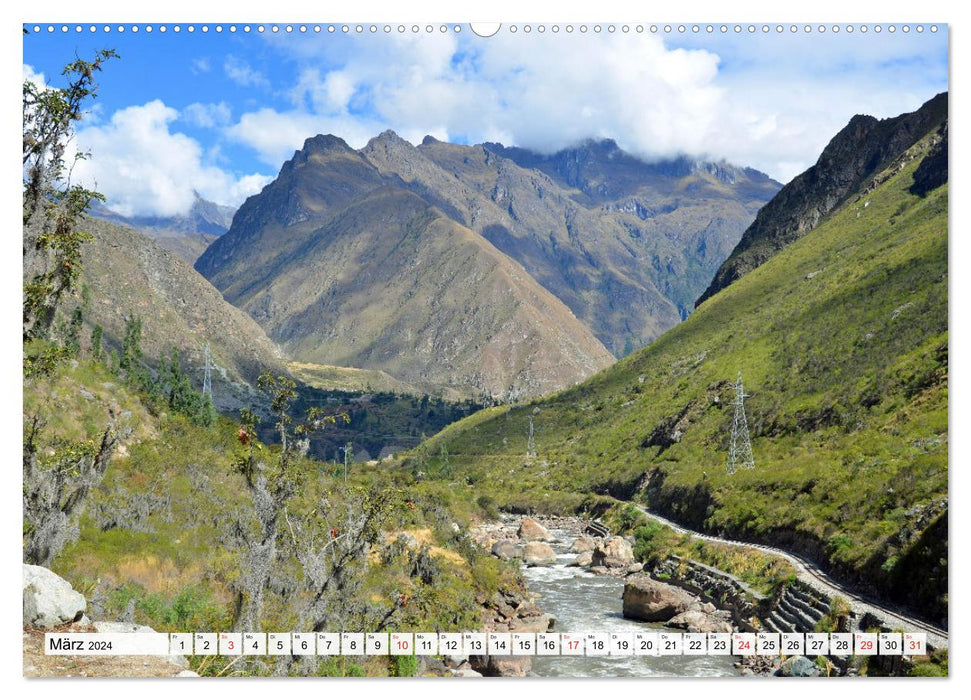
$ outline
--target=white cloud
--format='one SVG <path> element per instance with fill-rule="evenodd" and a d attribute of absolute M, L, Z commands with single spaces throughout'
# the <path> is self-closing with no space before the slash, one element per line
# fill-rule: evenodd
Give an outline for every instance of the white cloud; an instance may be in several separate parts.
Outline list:
<path fill-rule="evenodd" d="M 209 59 L 205 57 L 200 57 L 202 58 L 193 59 L 190 64 L 190 70 L 195 74 L 206 73 L 211 70 L 211 65 Z"/>
<path fill-rule="evenodd" d="M 115 112 L 107 124 L 82 128 L 77 132 L 77 142 L 80 148 L 91 153 L 90 158 L 77 164 L 74 179 L 106 194 L 108 207 L 124 215 L 147 215 L 170 216 L 185 213 L 192 204 L 195 191 L 205 198 L 221 204 L 238 205 L 247 196 L 257 192 L 273 178 L 259 174 L 237 176 L 204 162 L 202 148 L 198 142 L 184 134 L 170 131 L 170 126 L 180 113 L 158 100 L 143 105 L 129 107 Z"/>
<path fill-rule="evenodd" d="M 32 66 L 27 64 L 22 64 L 22 80 L 32 82 L 37 87 L 39 91 L 43 91 L 47 89 L 47 85 L 44 73 L 36 72 Z"/>
<path fill-rule="evenodd" d="M 227 55 L 223 65 L 224 71 L 228 78 L 239 85 L 245 87 L 269 87 L 269 81 L 259 72 L 255 70 L 244 60 L 232 55 Z"/>
<path fill-rule="evenodd" d="M 218 103 L 194 103 L 189 105 L 182 110 L 181 119 L 192 125 L 203 128 L 212 128 L 218 126 L 225 126 L 231 122 L 231 109 L 226 102 L 222 101 Z"/>
<path fill-rule="evenodd" d="M 301 111 L 280 112 L 270 108 L 263 108 L 257 111 L 244 114 L 237 123 L 227 129 L 226 134 L 230 139 L 246 144 L 255 150 L 262 161 L 276 168 L 293 155 L 294 150 L 300 149 L 306 139 L 315 135 L 331 133 L 339 136 L 357 149 L 382 130 L 380 122 L 360 119 L 346 115 L 319 115 Z"/>
<path fill-rule="evenodd" d="M 387 127 L 412 140 L 432 131 L 468 143 L 492 140 L 551 152 L 590 137 L 613 137 L 623 148 L 647 158 L 685 154 L 721 158 L 760 169 L 784 181 L 813 163 L 829 139 L 857 112 L 884 118 L 914 109 L 943 86 L 933 50 L 913 37 L 812 37 L 812 44 L 804 37 L 701 37 L 689 48 L 670 48 L 659 35 L 516 33 L 502 32 L 487 40 L 449 35 L 346 37 L 324 42 L 314 37 L 287 36 L 267 39 L 305 64 L 290 94 L 295 109 L 283 112 L 264 109 L 244 115 L 231 130 L 235 138 L 253 146 L 265 161 L 276 165 L 307 137 L 328 130 L 357 146 Z M 279 131 L 267 135 L 254 127 L 259 123 Z"/>

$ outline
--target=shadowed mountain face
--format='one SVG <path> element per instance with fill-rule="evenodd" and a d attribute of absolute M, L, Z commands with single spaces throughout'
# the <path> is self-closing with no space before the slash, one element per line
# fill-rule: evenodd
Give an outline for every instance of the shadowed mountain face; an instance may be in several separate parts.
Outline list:
<path fill-rule="evenodd" d="M 585 153 L 584 165 L 569 179 L 550 164 L 571 156 L 542 156 L 495 145 L 459 146 L 428 138 L 417 148 L 387 131 L 356 152 L 335 136 L 315 136 L 283 166 L 277 179 L 241 206 L 230 230 L 202 255 L 195 266 L 233 303 L 250 313 L 296 360 L 380 369 L 408 383 L 434 387 L 465 388 L 498 396 L 532 395 L 569 386 L 676 324 L 762 204 L 779 186 L 764 176 L 725 165 L 697 164 L 682 160 L 654 166 L 622 153 L 610 142 L 585 144 L 571 153 Z M 614 184 L 606 190 L 595 183 L 605 180 Z"/>
<path fill-rule="evenodd" d="M 196 195 L 193 205 L 186 214 L 172 217 L 144 216 L 127 217 L 113 211 L 109 208 L 99 204 L 92 207 L 91 216 L 140 231 L 164 248 L 175 253 L 191 266 L 210 244 L 229 229 L 236 209 L 208 201 Z"/>
<path fill-rule="evenodd" d="M 779 251 L 815 227 L 831 212 L 837 208 L 869 178 L 881 171 L 947 118 L 948 93 L 941 93 L 927 102 L 916 111 L 881 121 L 871 116 L 857 115 L 826 146 L 816 164 L 787 184 L 772 201 L 763 208 L 729 257 L 720 268 L 709 286 L 697 301 L 698 305 L 748 272 L 762 264 Z M 919 188 L 935 187 L 946 179 L 946 130 L 944 130 L 944 179 L 933 175 L 925 181 L 919 176 L 915 185 Z M 929 162 L 924 172 L 932 172 L 934 163 L 942 160 Z"/>

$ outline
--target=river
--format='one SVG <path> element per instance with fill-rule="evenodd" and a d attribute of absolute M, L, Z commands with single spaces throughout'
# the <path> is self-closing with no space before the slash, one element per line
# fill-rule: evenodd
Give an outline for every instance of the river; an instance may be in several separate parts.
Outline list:
<path fill-rule="evenodd" d="M 557 562 L 555 566 L 525 568 L 524 573 L 530 590 L 539 595 L 538 602 L 545 612 L 556 618 L 555 632 L 633 632 L 665 629 L 662 625 L 627 620 L 622 615 L 623 579 L 594 575 L 580 568 L 565 566 L 576 557 L 567 551 L 574 535 L 565 530 L 551 530 L 557 541 L 550 543 L 557 555 Z M 556 657 L 535 656 L 532 665 L 532 674 L 541 677 L 714 677 L 739 675 L 732 665 L 736 658 L 729 656 L 591 657 L 560 656 Z"/>

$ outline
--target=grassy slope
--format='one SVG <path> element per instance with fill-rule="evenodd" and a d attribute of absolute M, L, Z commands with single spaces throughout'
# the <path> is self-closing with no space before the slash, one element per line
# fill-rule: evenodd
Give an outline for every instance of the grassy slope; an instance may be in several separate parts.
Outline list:
<path fill-rule="evenodd" d="M 450 427 L 434 438 L 430 453 L 444 440 L 457 467 L 501 505 L 553 509 L 579 506 L 584 491 L 638 498 L 687 524 L 708 530 L 785 544 L 813 556 L 846 578 L 862 582 L 935 618 L 946 612 L 946 540 L 947 468 L 947 185 L 921 199 L 909 193 L 916 161 L 864 199 L 844 206 L 821 226 L 703 305 L 693 316 L 649 346 L 579 386 L 530 405 L 491 409 Z M 741 370 L 750 398 L 746 401 L 757 467 L 729 477 L 725 468 L 732 419 L 730 383 Z M 528 414 L 536 421 L 539 461 L 524 460 Z M 663 446 L 675 428 L 682 432 L 681 441 Z M 907 578 L 920 567 L 920 581 Z"/>
<path fill-rule="evenodd" d="M 239 450 L 235 424 L 221 418 L 213 428 L 201 428 L 147 403 L 99 364 L 83 360 L 73 367 L 63 363 L 53 376 L 24 383 L 24 411 L 27 416 L 37 414 L 49 421 L 40 446 L 55 445 L 58 439 L 83 440 L 97 437 L 107 423 L 110 408 L 134 429 L 112 459 L 103 482 L 93 490 L 80 525 L 80 537 L 54 559 L 51 568 L 93 601 L 88 612 L 95 619 L 118 619 L 133 600 L 135 621 L 162 631 L 225 630 L 230 623 L 230 584 L 241 575 L 239 552 L 232 547 L 230 535 L 236 516 L 249 523 L 253 506 L 242 476 L 232 468 L 232 458 Z M 488 600 L 499 587 L 518 587 L 516 572 L 474 549 L 452 530 L 452 522 L 467 524 L 469 512 L 453 509 L 447 488 L 434 482 L 400 493 L 407 499 L 386 524 L 389 539 L 402 532 L 413 532 L 418 541 L 429 546 L 430 561 L 421 569 L 430 582 L 414 577 L 415 565 L 407 549 L 393 557 L 371 562 L 359 593 L 379 606 L 403 593 L 410 602 L 394 614 L 400 629 L 462 629 L 478 626 L 476 595 Z M 287 507 L 291 519 L 318 513 L 324 498 L 336 512 L 344 497 L 343 480 L 331 475 L 328 467 L 307 458 L 298 464 L 301 486 Z M 263 623 L 264 629 L 293 629 L 302 596 L 287 605 L 269 591 Z M 351 471 L 351 488 L 374 484 L 398 489 L 394 481 L 374 473 L 366 475 Z M 358 673 L 360 659 L 348 659 L 348 667 L 322 665 L 317 671 L 325 674 Z M 365 661 L 363 671 L 369 675 L 386 675 L 386 667 Z M 286 556 L 291 554 L 289 541 L 281 529 L 280 548 Z M 295 561 L 285 556 L 280 566 L 287 572 L 295 569 Z M 326 516 L 322 512 L 314 517 L 326 528 Z M 247 668 L 235 672 L 262 673 L 261 669 Z"/>

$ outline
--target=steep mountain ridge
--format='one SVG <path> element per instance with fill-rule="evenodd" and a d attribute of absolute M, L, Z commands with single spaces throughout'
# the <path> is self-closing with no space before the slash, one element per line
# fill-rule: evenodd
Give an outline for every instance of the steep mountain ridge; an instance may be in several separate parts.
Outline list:
<path fill-rule="evenodd" d="M 403 381 L 426 385 L 436 371 L 416 347 L 407 347 L 387 334 L 392 325 L 408 338 L 434 327 L 457 339 L 449 324 L 484 324 L 494 329 L 497 298 L 486 302 L 491 314 L 463 322 L 457 315 L 439 323 L 424 317 L 424 328 L 406 328 L 383 314 L 354 318 L 365 306 L 344 303 L 342 286 L 327 286 L 330 302 L 322 303 L 314 278 L 337 274 L 338 258 L 319 261 L 336 229 L 347 236 L 351 219 L 364 240 L 374 241 L 381 227 L 398 227 L 401 221 L 383 221 L 388 198 L 370 199 L 382 188 L 407 192 L 458 226 L 474 233 L 486 267 L 528 276 L 556 298 L 557 304 L 531 288 L 525 308 L 545 308 L 544 313 L 527 312 L 531 324 L 553 326 L 535 330 L 535 338 L 552 339 L 561 333 L 579 343 L 577 361 L 564 360 L 562 381 L 555 383 L 549 368 L 511 367 L 502 381 L 494 368 L 471 367 L 479 359 L 488 364 L 489 341 L 482 333 L 460 363 L 470 368 L 439 370 L 435 381 L 470 381 L 475 391 L 512 392 L 560 389 L 610 362 L 601 345 L 617 356 L 631 351 L 680 321 L 698 290 L 727 252 L 758 206 L 757 196 L 746 192 L 744 204 L 733 199 L 740 190 L 705 171 L 669 184 L 665 212 L 647 216 L 630 207 L 580 203 L 562 184 L 541 170 L 526 168 L 484 146 L 462 146 L 426 139 L 418 148 L 386 130 L 357 152 L 336 136 L 314 136 L 284 164 L 277 179 L 240 207 L 230 232 L 216 241 L 195 265 L 234 304 L 248 311 L 296 360 L 330 364 L 349 364 L 386 371 Z M 389 308 L 398 302 L 399 284 L 383 272 L 369 271 L 382 286 L 371 286 L 369 294 Z M 416 279 L 409 294 L 447 295 L 446 288 L 424 289 Z M 509 380 L 522 372 L 548 376 L 541 383 Z M 395 269 L 407 265 L 407 260 L 390 258 L 381 263 Z M 519 307 L 522 301 L 504 295 L 501 302 Z M 496 266 L 496 253 L 511 261 Z M 363 337 L 378 345 L 364 349 Z M 771 183 L 759 190 L 766 199 Z M 443 233 L 449 226 L 424 230 Z M 510 287 L 525 293 L 526 285 Z M 353 207 L 354 217 L 343 217 Z"/>
<path fill-rule="evenodd" d="M 882 120 L 867 115 L 856 115 L 828 144 L 814 165 L 787 184 L 772 201 L 760 210 L 754 222 L 744 233 L 735 249 L 717 272 L 711 283 L 697 301 L 698 305 L 748 272 L 762 264 L 777 252 L 815 227 L 871 177 L 882 170 L 931 131 L 938 128 L 947 118 L 948 94 L 940 93 L 913 112 Z"/>
<path fill-rule="evenodd" d="M 611 363 L 613 358 L 560 301 L 536 283 L 516 264 L 472 231 L 456 223 L 412 192 L 386 185 L 358 198 L 295 248 L 268 283 L 245 296 L 244 308 L 293 356 L 305 361 L 378 369 L 415 386 L 433 386 L 510 397 L 534 395 L 577 382 Z"/>

